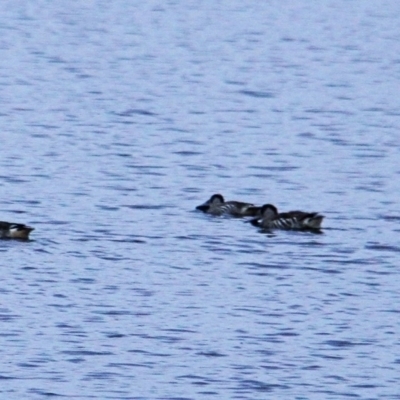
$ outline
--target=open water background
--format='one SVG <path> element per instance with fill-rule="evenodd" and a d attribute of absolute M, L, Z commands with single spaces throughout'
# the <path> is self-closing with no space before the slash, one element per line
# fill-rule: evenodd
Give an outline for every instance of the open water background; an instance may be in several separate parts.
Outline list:
<path fill-rule="evenodd" d="M 400 399 L 400 210 L 400 2 L 394 0 L 372 1 L 189 1 L 4 1 L 0 5 L 0 220 L 28 223 L 36 228 L 30 242 L 0 241 L 0 398 L 9 400 L 57 398 L 170 400 L 203 399 Z M 281 210 L 298 209 L 322 212 L 326 217 L 323 235 L 291 232 L 260 233 L 241 219 L 213 218 L 193 210 L 217 191 L 229 199 L 276 204 Z"/>

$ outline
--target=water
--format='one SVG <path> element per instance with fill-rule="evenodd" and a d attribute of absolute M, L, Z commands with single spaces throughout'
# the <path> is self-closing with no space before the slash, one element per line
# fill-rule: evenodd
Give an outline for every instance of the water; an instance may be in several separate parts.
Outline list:
<path fill-rule="evenodd" d="M 42 0 L 37 2 L 5 1 L 1 3 L 0 69 L 1 135 L 0 159 L 1 219 L 34 225 L 31 242 L 0 241 L 2 280 L 0 291 L 0 392 L 3 399 L 75 398 L 80 399 L 315 399 L 399 399 L 399 234 L 400 70 L 400 4 L 395 1 L 369 2 L 363 1 L 287 2 L 152 2 L 104 1 L 59 3 Z M 217 191 L 229 199 L 275 204 L 283 211 L 295 208 L 322 212 L 326 217 L 323 235 L 293 232 L 262 234 L 241 219 L 212 218 L 193 209 Z"/>

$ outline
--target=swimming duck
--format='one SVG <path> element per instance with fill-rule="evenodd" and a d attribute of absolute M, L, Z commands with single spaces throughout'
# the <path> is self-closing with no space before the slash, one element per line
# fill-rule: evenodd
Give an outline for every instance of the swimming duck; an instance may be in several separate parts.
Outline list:
<path fill-rule="evenodd" d="M 35 229 L 31 227 L 24 224 L 16 223 L 12 223 L 1 221 L 0 222 L 0 238 L 5 239 L 5 238 L 18 239 L 28 240 L 30 232 L 34 230 Z"/>
<path fill-rule="evenodd" d="M 254 204 L 236 201 L 225 201 L 223 196 L 220 194 L 214 194 L 204 203 L 196 207 L 197 210 L 200 210 L 206 213 L 219 216 L 225 214 L 234 216 L 238 217 L 251 216 L 256 217 L 254 216 L 260 215 L 260 207 L 255 206 Z"/>
<path fill-rule="evenodd" d="M 293 211 L 281 213 L 278 213 L 278 209 L 272 204 L 266 204 L 262 206 L 260 211 L 261 217 L 257 217 L 251 220 L 250 223 L 265 230 L 274 229 L 297 230 L 312 230 L 316 231 L 320 230 L 322 221 L 324 216 L 314 212 L 310 213 L 301 211 Z"/>

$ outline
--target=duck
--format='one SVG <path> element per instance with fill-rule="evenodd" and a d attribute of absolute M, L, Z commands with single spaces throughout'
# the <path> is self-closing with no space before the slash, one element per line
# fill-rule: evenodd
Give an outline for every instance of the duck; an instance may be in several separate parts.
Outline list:
<path fill-rule="evenodd" d="M 204 212 L 205 213 L 217 216 L 224 215 L 229 215 L 237 217 L 244 217 L 249 216 L 254 217 L 260 215 L 260 208 L 251 203 L 242 202 L 238 201 L 225 201 L 224 197 L 220 194 L 213 194 L 206 202 L 196 207 L 196 209 Z"/>
<path fill-rule="evenodd" d="M 28 240 L 30 232 L 34 230 L 34 228 L 24 224 L 18 223 L 13 223 L 2 221 L 0 221 L 0 239 L 17 239 Z"/>
<path fill-rule="evenodd" d="M 279 213 L 277 207 L 271 204 L 264 204 L 261 208 L 259 216 L 249 221 L 251 224 L 264 230 L 278 229 L 289 230 L 299 230 L 320 231 L 322 221 L 324 216 L 316 212 L 291 211 L 287 212 Z"/>

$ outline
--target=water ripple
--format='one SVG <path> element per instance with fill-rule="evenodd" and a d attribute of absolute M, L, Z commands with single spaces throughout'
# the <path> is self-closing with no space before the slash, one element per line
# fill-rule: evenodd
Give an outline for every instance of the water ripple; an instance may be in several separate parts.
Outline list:
<path fill-rule="evenodd" d="M 1 395 L 8 400 L 46 397 L 130 399 L 184 399 L 223 398 L 262 399 L 266 397 L 306 399 L 338 398 L 398 399 L 398 333 L 399 271 L 399 110 L 398 82 L 400 17 L 395 2 L 360 2 L 353 8 L 346 1 L 298 3 L 289 9 L 283 2 L 196 2 L 175 2 L 172 7 L 120 0 L 96 7 L 96 3 L 31 2 L 28 8 L 7 1 L 0 4 L 4 22 L 0 43 L 6 62 L 0 62 L 1 109 L 0 220 L 32 224 L 31 241 L 1 240 L 2 284 L 0 289 Z M 194 208 L 212 194 L 221 192 L 226 198 L 275 205 L 282 211 L 297 209 L 324 213 L 322 234 L 279 231 L 261 233 L 243 219 L 205 215 Z"/>

